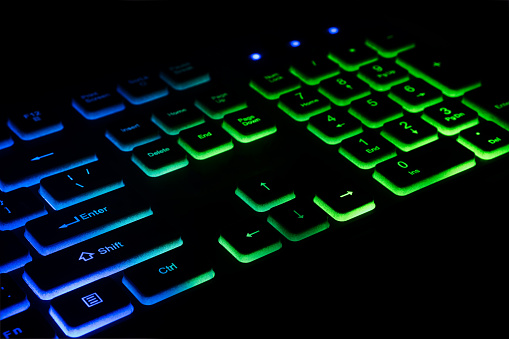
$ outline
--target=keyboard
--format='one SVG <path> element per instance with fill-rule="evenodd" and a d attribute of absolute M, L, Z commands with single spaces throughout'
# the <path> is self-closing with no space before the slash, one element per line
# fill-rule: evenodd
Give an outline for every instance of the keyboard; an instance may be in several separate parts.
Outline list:
<path fill-rule="evenodd" d="M 0 212 L 1 338 L 152 338 L 191 335 L 326 335 L 340 333 L 433 329 L 442 325 L 459 332 L 502 320 L 495 307 L 501 299 L 506 236 L 504 224 L 509 162 L 509 71 L 502 48 L 507 38 L 508 6 L 504 1 L 465 6 L 462 18 L 454 14 L 461 8 L 406 5 L 406 11 L 395 13 L 392 5 L 358 6 L 342 13 L 328 13 L 327 7 L 266 12 L 256 9 L 245 17 L 231 13 L 212 17 L 189 11 L 179 23 L 174 20 L 183 9 L 169 6 L 127 7 L 118 12 L 90 10 L 82 19 L 33 19 L 30 34 L 10 39 L 28 42 L 8 57 L 6 79 L 13 81 L 4 93 L 0 118 Z"/>

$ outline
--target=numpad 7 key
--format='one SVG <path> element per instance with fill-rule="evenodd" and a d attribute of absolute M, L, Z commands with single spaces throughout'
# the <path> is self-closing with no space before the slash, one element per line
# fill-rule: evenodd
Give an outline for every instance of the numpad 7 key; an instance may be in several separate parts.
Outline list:
<path fill-rule="evenodd" d="M 447 21 L 428 20 L 442 14 L 418 7 L 411 15 L 402 11 L 386 24 L 381 11 L 373 11 L 376 20 L 341 20 L 334 9 L 301 21 L 301 16 L 260 16 L 240 23 L 232 18 L 200 22 L 193 16 L 197 31 L 176 24 L 167 10 L 141 18 L 136 26 L 115 14 L 102 29 L 90 48 L 65 43 L 55 50 L 75 61 L 67 69 L 61 63 L 38 66 L 38 72 L 54 71 L 55 86 L 24 91 L 3 97 L 0 124 L 0 209 L 1 337 L 128 337 L 211 336 L 248 330 L 259 336 L 272 332 L 292 336 L 311 331 L 317 338 L 349 328 L 377 327 L 375 319 L 390 325 L 426 320 L 412 328 L 426 328 L 437 319 L 454 314 L 469 323 L 477 323 L 470 316 L 495 309 L 483 300 L 498 300 L 506 239 L 503 222 L 509 180 L 508 69 L 498 54 L 490 54 L 486 46 L 508 37 L 487 25 L 477 40 L 460 20 L 446 28 Z M 35 87 L 36 80 L 49 79 L 32 70 L 23 74 L 23 88 Z M 70 30 L 92 29 L 89 22 Z M 358 13 L 370 13 L 367 3 Z M 294 23 L 286 27 L 283 17 Z"/>

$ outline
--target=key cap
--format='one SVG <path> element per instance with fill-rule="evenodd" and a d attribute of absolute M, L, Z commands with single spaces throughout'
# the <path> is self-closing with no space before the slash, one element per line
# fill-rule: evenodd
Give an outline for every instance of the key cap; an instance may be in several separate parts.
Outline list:
<path fill-rule="evenodd" d="M 368 64 L 377 60 L 378 56 L 376 52 L 370 48 L 362 44 L 349 42 L 339 44 L 329 52 L 328 57 L 335 62 L 340 65 L 341 68 L 349 72 L 357 71 L 361 66 Z"/>
<path fill-rule="evenodd" d="M 464 146 L 473 152 L 480 158 L 486 160 L 490 160 L 509 152 L 509 132 L 492 122 L 488 121 L 484 121 L 473 127 L 462 131 L 461 131 L 458 137 L 457 141 Z"/>
<path fill-rule="evenodd" d="M 440 133 L 449 136 L 457 134 L 463 130 L 476 125 L 479 123 L 477 112 L 467 107 L 456 100 L 446 99 L 442 103 L 426 108 L 421 118 L 437 128 Z"/>
<path fill-rule="evenodd" d="M 306 202 L 296 199 L 284 204 L 276 207 L 270 210 L 267 220 L 271 225 L 290 241 L 300 241 L 325 230 L 330 226 L 326 216 L 316 205 L 310 202 Z"/>
<path fill-rule="evenodd" d="M 152 214 L 150 206 L 140 198 L 126 189 L 122 188 L 61 210 L 28 222 L 25 229 L 25 237 L 40 254 L 47 255 L 107 232 L 148 216 Z"/>
<path fill-rule="evenodd" d="M 206 83 L 210 81 L 210 74 L 202 66 L 193 61 L 185 61 L 181 62 L 175 62 L 161 72 L 160 77 L 173 88 L 180 91 L 184 90 Z"/>
<path fill-rule="evenodd" d="M 86 91 L 72 99 L 72 106 L 84 117 L 89 120 L 93 120 L 101 118 L 124 110 L 125 106 L 120 95 L 112 89 L 94 89 L 96 90 Z"/>
<path fill-rule="evenodd" d="M 310 131 L 327 144 L 331 145 L 335 145 L 346 139 L 362 132 L 362 127 L 360 122 L 345 111 L 338 107 L 333 107 L 332 109 L 311 118 L 308 123 L 307 128 Z"/>
<path fill-rule="evenodd" d="M 406 116 L 385 124 L 381 133 L 382 136 L 391 142 L 404 152 L 407 152 L 439 139 L 438 138 L 437 129 L 424 121 L 417 116 Z"/>
<path fill-rule="evenodd" d="M 0 150 L 11 146 L 15 143 L 14 142 L 10 134 L 8 129 L 5 125 L 3 121 L 0 121 Z"/>
<path fill-rule="evenodd" d="M 102 162 L 97 161 L 86 165 L 42 179 L 40 184 L 39 193 L 55 210 L 59 210 L 109 192 L 124 186 L 122 178 L 116 173 L 111 170 L 109 166 Z"/>
<path fill-rule="evenodd" d="M 9 274 L 2 273 L 0 276 L 0 306 L 1 304 L 0 313 L 0 320 L 3 320 L 28 309 L 30 304 L 25 293 L 14 281 Z"/>
<path fill-rule="evenodd" d="M 141 74 L 139 75 L 131 76 L 121 81 L 117 86 L 117 91 L 133 105 L 138 105 L 142 104 L 167 96 L 169 92 L 164 82 L 158 77 L 146 74 Z"/>
<path fill-rule="evenodd" d="M 407 35 L 403 32 L 384 29 L 370 32 L 365 42 L 366 45 L 376 50 L 379 54 L 385 58 L 391 58 L 395 57 L 400 53 L 407 50 L 414 48 L 415 44 L 413 40 Z"/>
<path fill-rule="evenodd" d="M 205 123 L 181 132 L 177 143 L 194 158 L 198 160 L 203 160 L 227 151 L 232 149 L 234 145 L 233 144 L 230 136 L 223 130 L 210 123 Z"/>
<path fill-rule="evenodd" d="M 0 273 L 6 273 L 14 270 L 24 266 L 28 262 L 32 260 L 29 251 L 25 246 L 16 236 L 13 232 L 9 231 L 0 231 Z"/>
<path fill-rule="evenodd" d="M 28 149 L 21 147 L 13 150 L 13 152 L 0 157 L 0 162 L 9 165 L 0 167 L 0 189 L 6 192 L 14 190 L 18 188 L 31 186 L 39 183 L 41 179 L 97 160 L 96 155 L 85 147 L 69 147 L 69 145 L 79 145 L 79 143 L 72 139 L 65 142 L 59 140 L 32 148 Z"/>
<path fill-rule="evenodd" d="M 478 112 L 480 116 L 487 120 L 492 121 L 507 130 L 509 130 L 509 95 L 507 92 L 506 87 L 502 86 L 487 85 L 466 93 L 462 100 L 462 103 Z"/>
<path fill-rule="evenodd" d="M 442 91 L 443 94 L 452 97 L 459 97 L 463 95 L 467 92 L 482 85 L 481 84 L 477 72 L 470 64 L 465 64 L 462 57 L 449 58 L 416 48 L 403 53 L 399 54 L 396 60 L 396 63 L 407 69 L 412 75 L 423 80 Z"/>
<path fill-rule="evenodd" d="M 218 87 L 208 91 L 197 98 L 195 102 L 195 106 L 212 119 L 218 120 L 224 118 L 225 115 L 247 108 L 247 104 L 245 99 L 234 91 L 224 88 Z"/>
<path fill-rule="evenodd" d="M 347 106 L 353 101 L 366 96 L 370 94 L 370 88 L 366 83 L 355 77 L 350 74 L 342 74 L 336 77 L 328 79 L 321 82 L 318 91 L 338 106 Z"/>
<path fill-rule="evenodd" d="M 475 166 L 476 162 L 473 153 L 463 147 L 453 140 L 447 139 L 439 139 L 439 140 L 410 152 L 402 154 L 377 165 L 373 174 L 373 178 L 379 182 L 393 193 L 399 196 L 404 196 L 409 194 L 452 176 Z"/>
<path fill-rule="evenodd" d="M 0 230 L 12 230 L 25 225 L 27 221 L 37 218 L 47 213 L 41 200 L 36 197 L 28 188 L 20 188 L 7 193 L 0 192 Z"/>
<path fill-rule="evenodd" d="M 176 249 L 151 259 L 125 270 L 122 282 L 141 303 L 145 305 L 152 305 L 157 303 L 212 279 L 215 275 L 215 273 L 205 257 L 197 257 L 197 253 L 193 252 L 183 246 Z"/>
<path fill-rule="evenodd" d="M 7 338 L 11 339 L 16 338 L 55 338 L 55 332 L 50 325 L 34 307 L 32 307 L 27 310 L 10 317 L 2 321 L 2 327 L 1 332 L 2 338 Z"/>
<path fill-rule="evenodd" d="M 310 117 L 317 115 L 330 109 L 330 101 L 321 94 L 310 88 L 301 88 L 299 90 L 282 95 L 278 103 L 279 108 L 295 120 L 301 122 L 309 120 Z"/>
<path fill-rule="evenodd" d="M 134 148 L 131 159 L 145 174 L 151 177 L 157 177 L 184 167 L 189 164 L 186 153 L 174 142 L 170 142 L 165 139 L 160 139 L 145 145 L 139 146 Z"/>
<path fill-rule="evenodd" d="M 221 230 L 219 240 L 220 244 L 241 263 L 249 263 L 281 249 L 282 245 L 279 239 L 276 231 L 265 222 L 252 218 L 253 219 L 241 220 L 228 226 Z"/>
<path fill-rule="evenodd" d="M 244 143 L 249 143 L 272 134 L 276 132 L 277 130 L 276 126 L 273 120 L 263 113 L 255 111 L 249 108 L 247 109 L 227 115 L 224 119 L 222 124 L 222 128 L 238 141 Z"/>
<path fill-rule="evenodd" d="M 392 144 L 375 132 L 371 131 L 366 131 L 356 136 L 348 139 L 347 139 L 341 143 L 339 152 L 358 167 L 362 169 L 370 169 L 375 167 L 375 165 L 386 160 L 396 156 L 396 150 L 393 144 Z"/>
<path fill-rule="evenodd" d="M 54 112 L 47 108 L 42 108 L 44 109 L 20 110 L 9 115 L 8 124 L 9 128 L 22 140 L 31 140 L 63 130 L 63 125 L 61 120 Z"/>
<path fill-rule="evenodd" d="M 205 122 L 204 116 L 194 105 L 186 104 L 173 104 L 168 107 L 160 107 L 156 108 L 150 120 L 153 122 L 167 134 L 172 135 L 177 135 L 181 131 L 196 126 Z"/>
<path fill-rule="evenodd" d="M 283 94 L 291 92 L 300 88 L 301 86 L 299 79 L 286 70 L 278 70 L 280 71 L 269 72 L 265 72 L 261 75 L 256 76 L 251 80 L 249 84 L 251 88 L 255 90 L 267 99 L 271 100 L 275 100 L 279 98 Z"/>
<path fill-rule="evenodd" d="M 276 206 L 284 203 L 295 198 L 295 193 L 289 184 L 282 177 L 265 174 L 242 181 L 238 185 L 235 194 L 254 210 L 258 212 L 265 212 Z"/>
<path fill-rule="evenodd" d="M 426 108 L 441 102 L 443 100 L 441 92 L 427 83 L 420 79 L 413 79 L 409 81 L 393 87 L 392 88 L 388 96 L 390 98 L 402 106 L 403 108 L 412 113 L 420 112 Z"/>
<path fill-rule="evenodd" d="M 330 60 L 324 57 L 316 57 L 314 58 L 305 58 L 294 61 L 290 67 L 289 71 L 307 85 L 311 86 L 318 85 L 322 80 L 337 76 L 340 72 L 338 65 Z"/>
<path fill-rule="evenodd" d="M 313 202 L 335 220 L 337 221 L 344 222 L 359 216 L 373 210 L 375 208 L 375 204 L 372 195 L 359 188 L 350 182 L 346 183 L 334 183 L 326 188 L 321 188 L 314 197 Z"/>
<path fill-rule="evenodd" d="M 374 129 L 382 127 L 385 123 L 399 118 L 403 116 L 403 112 L 402 107 L 391 100 L 384 94 L 378 93 L 373 93 L 373 94 L 353 102 L 352 103 L 348 110 L 350 114 L 360 120 L 362 123 L 370 128 Z"/>
<path fill-rule="evenodd" d="M 171 250 L 181 245 L 182 241 L 175 228 L 171 228 L 152 217 L 148 217 L 86 241 L 33 261 L 25 265 L 25 271 L 22 278 L 40 299 L 48 300 L 107 276 L 111 275 L 163 253 Z"/>
<path fill-rule="evenodd" d="M 409 76 L 408 71 L 386 59 L 381 59 L 371 64 L 364 66 L 359 69 L 358 76 L 360 79 L 368 83 L 374 90 L 382 92 L 388 90 L 394 86 L 409 80 Z"/>
<path fill-rule="evenodd" d="M 128 297 L 111 278 L 105 278 L 55 298 L 51 301 L 49 309 L 49 314 L 66 335 L 73 337 L 77 337 L 82 336 L 124 317 L 132 313 L 134 309 Z"/>
<path fill-rule="evenodd" d="M 157 128 L 151 122 L 137 118 L 128 118 L 109 125 L 106 131 L 106 137 L 122 151 L 127 152 L 132 151 L 134 147 L 142 145 L 158 139 L 160 138 Z"/>

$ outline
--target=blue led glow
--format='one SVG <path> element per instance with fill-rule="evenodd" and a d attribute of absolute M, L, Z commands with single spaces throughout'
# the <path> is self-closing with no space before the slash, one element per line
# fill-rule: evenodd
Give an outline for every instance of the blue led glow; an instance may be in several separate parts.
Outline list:
<path fill-rule="evenodd" d="M 0 149 L 6 148 L 11 146 L 15 143 L 14 142 L 11 137 L 8 137 L 8 138 L 4 140 L 0 140 Z"/>
<path fill-rule="evenodd" d="M 26 297 L 25 298 L 24 300 L 20 302 L 5 308 L 0 309 L 0 320 L 2 320 L 19 313 L 28 309 L 30 305 L 30 303 Z"/>
<path fill-rule="evenodd" d="M 38 297 L 43 300 L 50 300 L 58 296 L 98 280 L 116 273 L 166 252 L 182 245 L 182 240 L 180 237 L 179 239 L 168 243 L 148 251 L 140 255 L 112 265 L 83 276 L 79 278 L 48 290 L 44 290 L 39 287 L 26 272 L 26 270 L 23 272 L 22 277 L 27 284 Z"/>
<path fill-rule="evenodd" d="M 84 117 L 89 120 L 93 120 L 97 119 L 116 113 L 125 109 L 125 107 L 124 103 L 120 103 L 115 105 L 105 107 L 105 108 L 95 111 L 90 111 L 85 108 L 78 103 L 78 102 L 73 99 L 72 102 L 72 106 Z"/>
<path fill-rule="evenodd" d="M 250 58 L 254 61 L 260 60 L 262 57 L 262 55 L 258 53 L 254 53 L 250 55 Z"/>
<path fill-rule="evenodd" d="M 66 335 L 72 337 L 79 337 L 86 334 L 91 332 L 97 329 L 113 322 L 119 319 L 127 316 L 132 313 L 134 309 L 131 303 L 130 303 L 124 307 L 90 321 L 75 327 L 68 325 L 58 312 L 57 313 L 51 304 L 48 312 L 51 316 Z"/>
<path fill-rule="evenodd" d="M 300 41 L 296 40 L 294 40 L 290 42 L 290 46 L 293 47 L 299 47 L 301 45 Z"/>
<path fill-rule="evenodd" d="M 32 132 L 27 133 L 20 129 L 14 124 L 9 119 L 7 123 L 9 127 L 20 139 L 28 141 L 47 135 L 63 130 L 63 124 L 60 122 L 56 123 L 56 124 L 45 127 Z"/>
<path fill-rule="evenodd" d="M 40 210 L 35 212 L 17 219 L 7 222 L 0 224 L 0 231 L 11 230 L 13 230 L 22 226 L 23 226 L 29 221 L 45 215 L 47 214 L 47 212 L 44 208 Z"/>
<path fill-rule="evenodd" d="M 7 263 L 3 265 L 0 265 L 0 273 L 6 273 L 14 270 L 24 266 L 28 262 L 32 261 L 32 258 L 28 252 L 26 255 L 19 258 L 13 261 Z"/>
<path fill-rule="evenodd" d="M 158 99 L 168 95 L 168 93 L 169 93 L 167 88 L 162 89 L 143 96 L 134 96 L 125 90 L 122 86 L 118 85 L 117 87 L 117 91 L 128 100 L 131 104 L 135 105 L 139 105 Z"/>
<path fill-rule="evenodd" d="M 328 33 L 332 35 L 339 33 L 339 28 L 337 27 L 331 27 L 328 29 Z"/>

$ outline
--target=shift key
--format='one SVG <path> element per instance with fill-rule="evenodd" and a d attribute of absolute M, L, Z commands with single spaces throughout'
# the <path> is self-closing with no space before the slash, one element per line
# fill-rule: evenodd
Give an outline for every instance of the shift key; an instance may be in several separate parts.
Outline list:
<path fill-rule="evenodd" d="M 139 221 L 129 224 L 118 229 L 75 245 L 47 256 L 36 259 L 26 265 L 23 278 L 28 285 L 40 299 L 48 300 L 107 276 L 111 275 L 182 245 L 182 240 L 177 228 L 163 223 L 152 215 Z"/>
<path fill-rule="evenodd" d="M 47 255 L 123 226 L 153 214 L 149 204 L 126 188 L 121 188 L 111 192 L 72 206 L 30 221 L 26 224 L 25 237 L 41 255 Z"/>

